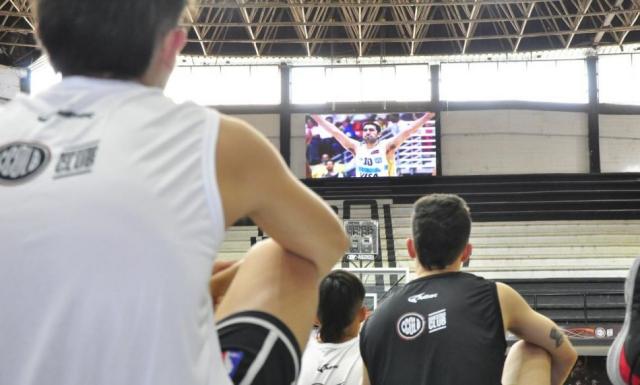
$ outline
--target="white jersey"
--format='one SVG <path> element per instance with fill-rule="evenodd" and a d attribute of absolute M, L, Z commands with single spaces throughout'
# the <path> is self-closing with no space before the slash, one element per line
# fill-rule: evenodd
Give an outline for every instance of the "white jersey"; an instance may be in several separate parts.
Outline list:
<path fill-rule="evenodd" d="M 214 258 L 224 235 L 223 213 L 215 173 L 215 150 L 219 121 L 218 113 L 189 103 L 177 105 L 164 96 L 161 90 L 130 82 L 71 77 L 34 98 L 20 97 L 0 108 L 0 320 L 0 384 L 23 385 L 49 384 L 134 385 L 230 385 L 222 362 L 208 286 Z"/>
<path fill-rule="evenodd" d="M 313 331 L 303 355 L 302 360 L 301 372 L 298 380 L 297 385 L 361 385 L 362 379 L 362 361 L 359 348 L 359 336 L 342 343 L 322 343 L 318 342 L 316 332 Z"/>
<path fill-rule="evenodd" d="M 386 141 L 378 141 L 375 147 L 369 149 L 364 142 L 360 143 L 356 148 L 355 159 L 356 177 L 367 177 L 390 176 L 390 166 L 386 154 Z"/>

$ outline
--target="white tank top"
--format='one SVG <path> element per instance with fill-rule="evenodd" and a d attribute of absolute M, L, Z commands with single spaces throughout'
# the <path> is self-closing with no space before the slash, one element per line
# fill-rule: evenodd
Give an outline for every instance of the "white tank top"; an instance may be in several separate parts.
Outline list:
<path fill-rule="evenodd" d="M 190 104 L 176 105 L 158 90 L 130 82 L 71 77 L 35 98 L 18 97 L 0 109 L 0 322 L 0 384 L 22 385 L 49 384 L 135 385 L 230 384 L 221 360 L 208 285 L 212 265 L 224 233 L 223 213 L 215 173 L 215 151 L 219 120 L 217 112 Z"/>
<path fill-rule="evenodd" d="M 380 140 L 373 149 L 369 149 L 364 142 L 360 143 L 356 149 L 355 157 L 356 161 L 355 165 L 356 169 L 356 177 L 368 177 L 389 176 L 389 164 L 386 155 L 386 142 Z"/>
<path fill-rule="evenodd" d="M 348 341 L 340 343 L 321 343 L 317 341 L 317 333 L 313 331 L 303 355 L 300 375 L 298 380 L 297 385 L 361 385 L 362 381 L 363 366 L 359 348 L 359 336 Z"/>

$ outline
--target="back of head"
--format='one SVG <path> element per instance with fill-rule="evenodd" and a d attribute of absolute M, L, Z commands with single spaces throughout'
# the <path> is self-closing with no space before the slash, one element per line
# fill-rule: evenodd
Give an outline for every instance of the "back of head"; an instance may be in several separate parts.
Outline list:
<path fill-rule="evenodd" d="M 412 223 L 413 239 L 420 264 L 427 269 L 442 269 L 454 262 L 468 243 L 471 229 L 471 219 L 469 209 L 465 201 L 456 195 L 442 194 L 433 194 L 420 198 L 414 205 Z"/>
<path fill-rule="evenodd" d="M 319 304 L 317 315 L 321 325 L 320 330 L 320 337 L 323 342 L 330 343 L 336 343 L 341 341 L 345 334 L 345 329 L 353 323 L 362 304 L 365 296 L 365 290 L 363 285 L 359 279 L 354 275 L 346 271 L 340 270 L 334 270 L 324 278 L 320 284 Z"/>
<path fill-rule="evenodd" d="M 48 54 L 53 67 L 65 76 L 78 75 L 122 79 L 132 79 L 141 77 L 149 66 L 155 49 L 167 32 L 176 27 L 186 5 L 187 0 L 36 0 L 39 37 Z"/>

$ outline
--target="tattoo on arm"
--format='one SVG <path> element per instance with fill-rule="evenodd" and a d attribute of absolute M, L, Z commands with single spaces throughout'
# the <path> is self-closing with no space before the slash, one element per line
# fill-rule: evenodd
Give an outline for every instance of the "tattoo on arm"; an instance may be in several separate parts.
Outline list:
<path fill-rule="evenodd" d="M 556 348 L 560 347 L 564 341 L 564 336 L 562 332 L 556 328 L 552 328 L 549 337 L 556 342 L 555 343 Z"/>

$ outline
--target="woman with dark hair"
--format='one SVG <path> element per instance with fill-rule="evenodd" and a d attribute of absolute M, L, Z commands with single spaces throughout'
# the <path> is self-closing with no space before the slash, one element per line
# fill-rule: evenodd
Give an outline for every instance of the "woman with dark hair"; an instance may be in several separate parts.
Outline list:
<path fill-rule="evenodd" d="M 365 290 L 361 282 L 355 275 L 343 270 L 334 270 L 322 280 L 320 287 L 319 302 L 317 315 L 320 326 L 317 331 L 313 332 L 303 356 L 301 371 L 297 385 L 321 384 L 326 385 L 360 385 L 362 380 L 362 364 L 359 348 L 359 338 L 360 324 L 366 318 L 367 309 L 363 305 Z"/>

